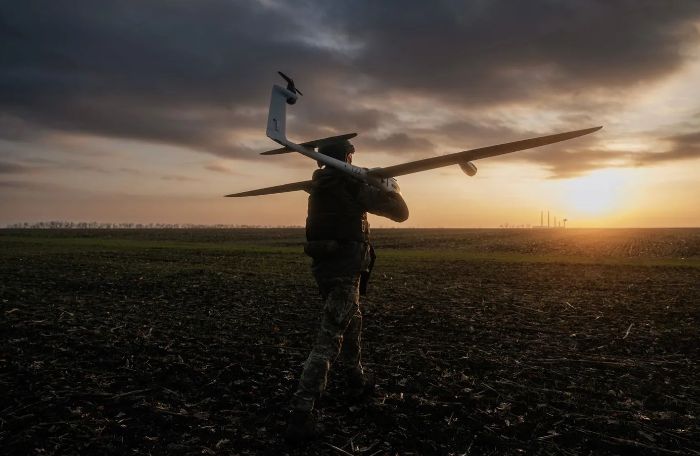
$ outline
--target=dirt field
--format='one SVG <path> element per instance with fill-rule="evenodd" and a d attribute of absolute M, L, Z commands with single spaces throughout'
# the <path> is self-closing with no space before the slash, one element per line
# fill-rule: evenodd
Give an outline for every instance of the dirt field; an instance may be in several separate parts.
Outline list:
<path fill-rule="evenodd" d="M 44 454 L 392 454 L 700 454 L 700 308 L 700 230 L 378 230 L 373 233 L 379 256 L 364 308 L 364 365 L 377 376 L 376 396 L 363 404 L 350 404 L 342 395 L 342 378 L 333 374 L 328 396 L 320 401 L 324 435 L 304 449 L 288 450 L 282 440 L 285 410 L 315 333 L 321 304 L 301 250 L 303 230 L 98 230 L 88 231 L 0 230 L 0 453 L 8 455 Z"/>

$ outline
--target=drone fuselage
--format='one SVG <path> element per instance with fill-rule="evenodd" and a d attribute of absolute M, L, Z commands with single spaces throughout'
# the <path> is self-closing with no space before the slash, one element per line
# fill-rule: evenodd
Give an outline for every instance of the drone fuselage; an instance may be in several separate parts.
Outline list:
<path fill-rule="evenodd" d="M 369 170 L 328 156 L 302 145 L 294 143 L 286 139 L 282 140 L 281 139 L 271 138 L 286 148 L 296 151 L 323 164 L 337 169 L 351 176 L 368 184 L 376 187 L 383 191 L 394 193 L 400 193 L 400 188 L 396 179 L 392 177 L 384 178 L 380 178 L 369 174 Z"/>

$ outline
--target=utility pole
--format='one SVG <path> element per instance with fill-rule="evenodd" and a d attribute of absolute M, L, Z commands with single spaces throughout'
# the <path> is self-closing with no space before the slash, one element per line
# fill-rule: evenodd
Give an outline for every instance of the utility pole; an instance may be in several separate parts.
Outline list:
<path fill-rule="evenodd" d="M 548 209 L 548 223 L 547 227 L 550 228 L 550 212 Z"/>

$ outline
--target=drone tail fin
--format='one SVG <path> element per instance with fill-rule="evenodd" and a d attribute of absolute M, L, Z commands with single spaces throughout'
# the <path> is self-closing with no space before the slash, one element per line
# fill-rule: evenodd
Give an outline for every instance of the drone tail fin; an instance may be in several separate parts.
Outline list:
<path fill-rule="evenodd" d="M 294 104 L 297 99 L 297 94 L 290 91 L 277 85 L 273 85 L 270 102 L 266 134 L 270 138 L 279 143 L 286 141 L 286 104 Z"/>

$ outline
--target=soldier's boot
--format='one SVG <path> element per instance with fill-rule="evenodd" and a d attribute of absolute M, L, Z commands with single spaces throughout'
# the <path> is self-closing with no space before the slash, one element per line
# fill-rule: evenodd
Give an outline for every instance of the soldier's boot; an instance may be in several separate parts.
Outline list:
<path fill-rule="evenodd" d="M 287 427 L 285 434 L 285 441 L 291 445 L 299 445 L 314 439 L 318 436 L 318 430 L 315 415 L 313 411 L 309 411 L 294 409 L 291 412 L 288 418 Z"/>
<path fill-rule="evenodd" d="M 362 373 L 361 371 L 351 371 L 348 375 L 348 387 L 346 391 L 346 397 L 351 400 L 356 402 L 360 402 L 372 396 L 375 388 L 375 378 L 373 374 Z"/>

